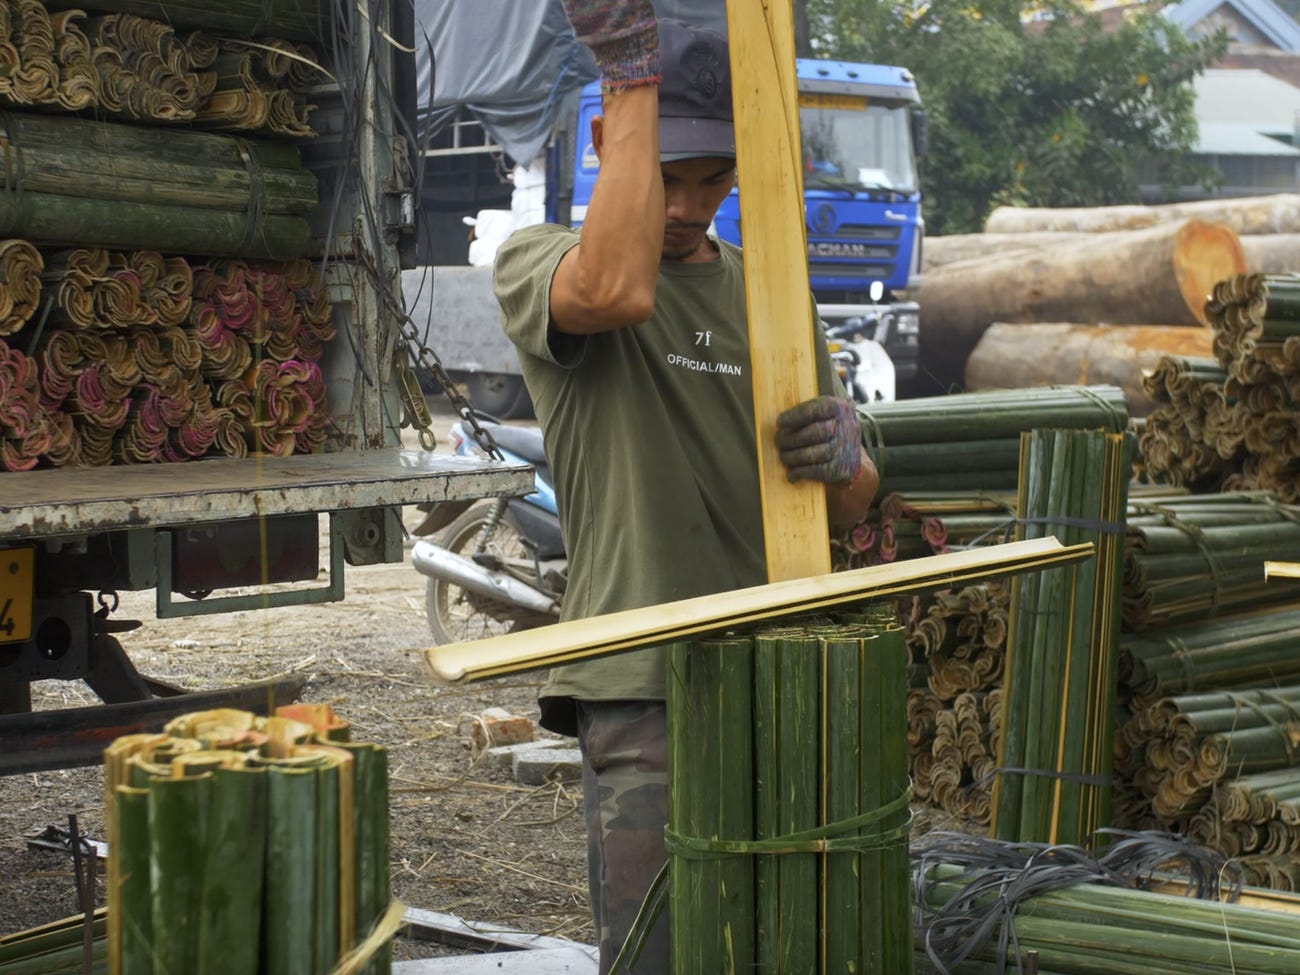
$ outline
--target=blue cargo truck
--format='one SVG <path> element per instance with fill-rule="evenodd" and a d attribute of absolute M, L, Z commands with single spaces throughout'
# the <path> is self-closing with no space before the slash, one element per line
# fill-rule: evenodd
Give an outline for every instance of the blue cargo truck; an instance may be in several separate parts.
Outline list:
<path fill-rule="evenodd" d="M 491 270 L 466 253 L 464 222 L 474 222 L 481 246 L 486 214 L 510 219 L 526 209 L 533 219 L 580 226 L 595 179 L 598 164 L 590 145 L 590 120 L 601 108 L 594 64 L 576 45 L 558 2 L 540 4 L 518 23 L 487 23 L 458 13 L 450 0 L 420 0 L 438 13 L 432 37 L 438 65 L 435 99 L 426 120 L 421 267 L 402 273 L 408 308 L 454 378 L 463 379 L 472 405 L 501 417 L 526 416 L 531 409 L 514 350 L 504 335 L 491 289 Z M 925 152 L 926 119 L 914 80 L 905 68 L 824 60 L 797 61 L 810 282 L 833 343 L 843 343 L 836 360 L 878 380 L 857 398 L 889 398 L 917 372 L 918 306 L 902 297 L 918 286 L 923 229 L 917 161 Z M 734 192 L 717 216 L 715 231 L 726 240 L 744 244 L 738 197 Z M 545 198 L 521 207 L 521 197 L 509 184 L 523 172 L 543 178 Z M 697 11 L 719 16 L 714 5 L 696 4 Z"/>
<path fill-rule="evenodd" d="M 853 317 L 871 323 L 866 337 L 878 341 L 893 362 L 896 379 L 902 383 L 916 376 L 919 307 L 898 294 L 918 287 L 923 236 L 918 161 L 925 148 L 926 122 L 913 76 L 906 68 L 837 61 L 799 59 L 797 64 L 809 279 L 824 320 L 830 325 Z M 583 88 L 572 139 L 556 138 L 548 158 L 547 220 L 580 226 L 599 166 L 590 143 L 590 119 L 601 112 L 598 83 Z M 738 191 L 733 191 L 718 213 L 714 226 L 719 237 L 738 245 L 744 244 Z"/>

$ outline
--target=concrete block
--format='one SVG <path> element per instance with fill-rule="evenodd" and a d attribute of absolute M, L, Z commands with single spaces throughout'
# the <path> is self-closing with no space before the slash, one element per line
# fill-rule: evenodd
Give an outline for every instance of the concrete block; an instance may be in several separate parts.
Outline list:
<path fill-rule="evenodd" d="M 581 751 L 574 747 L 561 748 L 549 747 L 531 750 L 524 748 L 514 753 L 512 766 L 515 779 L 522 785 L 539 785 L 556 780 L 568 782 L 581 780 Z"/>
<path fill-rule="evenodd" d="M 543 751 L 550 749 L 562 748 L 566 746 L 566 741 L 559 739 L 542 739 L 534 741 L 495 747 L 488 749 L 484 757 L 493 767 L 513 769 L 516 755 L 522 751 Z"/>

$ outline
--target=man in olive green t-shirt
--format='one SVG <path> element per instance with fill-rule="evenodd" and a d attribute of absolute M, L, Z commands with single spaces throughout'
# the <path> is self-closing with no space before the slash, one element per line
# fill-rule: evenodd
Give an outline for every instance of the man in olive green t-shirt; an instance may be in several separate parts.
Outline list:
<path fill-rule="evenodd" d="M 498 251 L 494 286 L 539 419 L 554 480 L 570 567 L 562 616 L 574 619 L 762 584 L 766 575 L 741 251 L 708 235 L 713 216 L 734 185 L 735 165 L 728 55 L 723 37 L 671 21 L 655 22 L 649 0 L 564 0 L 569 19 L 602 68 L 605 114 L 592 122 L 592 143 L 601 166 L 582 230 L 540 225 L 516 232 Z M 555 669 L 540 696 L 543 726 L 577 736 L 583 751 L 592 910 L 601 944 L 601 972 L 607 972 L 665 855 L 666 790 L 665 675 L 662 651 L 649 649 Z M 778 445 L 791 477 L 825 481 L 831 521 L 850 526 L 864 514 L 878 485 L 875 469 L 863 451 L 856 412 L 835 379 L 823 344 L 816 364 L 822 397 L 788 408 L 778 421 Z M 658 923 L 632 972 L 668 973 L 667 919 Z"/>

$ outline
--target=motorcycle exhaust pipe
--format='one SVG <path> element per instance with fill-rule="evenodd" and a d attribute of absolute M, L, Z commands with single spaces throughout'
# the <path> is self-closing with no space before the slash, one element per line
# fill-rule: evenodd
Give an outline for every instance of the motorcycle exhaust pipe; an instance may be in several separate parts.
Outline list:
<path fill-rule="evenodd" d="M 424 540 L 416 541 L 412 549 L 412 563 L 419 572 L 433 578 L 438 578 L 483 596 L 507 602 L 536 613 L 559 616 L 559 603 L 532 587 L 503 573 L 488 570 L 471 560 Z"/>

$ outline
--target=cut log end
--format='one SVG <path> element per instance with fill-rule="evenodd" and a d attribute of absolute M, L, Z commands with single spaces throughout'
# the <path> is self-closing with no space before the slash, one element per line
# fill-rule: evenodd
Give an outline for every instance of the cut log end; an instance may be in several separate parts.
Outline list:
<path fill-rule="evenodd" d="M 1247 272 L 1247 263 L 1238 235 L 1225 225 L 1192 219 L 1180 227 L 1176 235 L 1173 251 L 1173 269 L 1178 286 L 1192 313 L 1202 324 L 1206 324 L 1205 304 L 1215 284 L 1229 277 Z"/>

